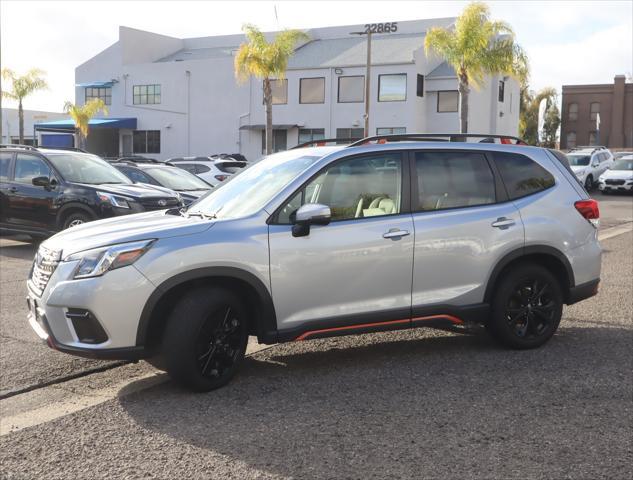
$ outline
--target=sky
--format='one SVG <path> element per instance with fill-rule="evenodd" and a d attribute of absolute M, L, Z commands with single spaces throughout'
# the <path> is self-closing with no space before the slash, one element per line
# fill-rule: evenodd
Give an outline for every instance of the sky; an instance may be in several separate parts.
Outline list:
<path fill-rule="evenodd" d="M 461 1 L 299 1 L 121 1 L 60 1 L 0 0 L 1 65 L 19 73 L 35 67 L 46 71 L 50 89 L 27 98 L 25 108 L 60 112 L 66 100 L 74 101 L 74 68 L 117 41 L 119 24 L 181 38 L 240 33 L 243 23 L 252 23 L 266 31 L 287 28 L 304 29 L 327 26 L 372 23 L 456 16 L 469 3 Z M 503 20 L 511 24 L 516 33 L 516 39 L 528 53 L 531 66 L 531 87 L 536 90 L 550 86 L 559 90 L 563 84 L 610 83 L 616 74 L 632 75 L 633 69 L 633 0 L 616 1 L 488 1 L 493 19 Z M 12 107 L 11 103 L 4 99 L 2 107 Z"/>

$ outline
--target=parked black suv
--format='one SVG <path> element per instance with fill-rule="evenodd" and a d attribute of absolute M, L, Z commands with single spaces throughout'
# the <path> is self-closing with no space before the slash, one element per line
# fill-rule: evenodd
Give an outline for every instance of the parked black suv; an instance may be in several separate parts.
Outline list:
<path fill-rule="evenodd" d="M 182 200 L 178 194 L 166 188 L 134 184 L 124 175 L 101 158 L 75 149 L 50 149 L 11 145 L 0 145 L 0 231 L 4 232 L 29 234 L 33 237 L 44 237 L 63 229 L 93 220 L 126 214 L 177 207 L 182 205 Z"/>

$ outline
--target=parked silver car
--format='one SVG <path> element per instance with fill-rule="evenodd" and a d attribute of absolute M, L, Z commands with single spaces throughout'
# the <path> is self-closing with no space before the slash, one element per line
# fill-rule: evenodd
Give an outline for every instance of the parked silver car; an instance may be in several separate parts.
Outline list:
<path fill-rule="evenodd" d="M 271 155 L 222 185 L 185 211 L 171 210 L 99 221 L 64 231 L 41 244 L 28 283 L 29 320 L 34 330 L 54 348 L 72 354 L 100 358 L 146 359 L 167 370 L 176 381 L 202 392 L 227 384 L 243 360 L 249 334 L 265 344 L 424 326 L 468 332 L 483 324 L 500 344 L 519 349 L 538 347 L 550 339 L 557 330 L 564 306 L 597 294 L 602 254 L 597 238 L 598 207 L 574 177 L 562 154 L 540 148 L 504 144 L 407 141 L 403 142 L 296 149 Z"/>

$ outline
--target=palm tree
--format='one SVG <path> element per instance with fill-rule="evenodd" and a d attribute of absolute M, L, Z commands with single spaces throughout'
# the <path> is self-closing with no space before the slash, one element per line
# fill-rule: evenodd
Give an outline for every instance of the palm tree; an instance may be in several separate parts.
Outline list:
<path fill-rule="evenodd" d="M 553 141 L 552 137 L 557 129 L 560 121 L 557 105 L 557 93 L 556 89 L 549 87 L 543 89 L 536 93 L 530 90 L 527 85 L 521 87 L 520 105 L 519 134 L 528 144 L 533 145 L 541 144 L 545 146 L 552 146 Z M 540 104 L 544 99 L 546 103 L 545 116 L 549 121 L 546 129 L 544 125 L 544 130 L 548 130 L 547 134 L 547 138 L 539 142 L 538 133 L 538 121 Z"/>
<path fill-rule="evenodd" d="M 528 63 L 526 54 L 520 46 L 515 42 L 512 28 L 505 22 L 491 21 L 489 8 L 485 3 L 475 2 L 467 6 L 456 21 L 454 27 L 446 28 L 434 27 L 427 32 L 424 44 L 427 55 L 434 53 L 440 56 L 456 70 L 458 78 L 458 89 L 460 96 L 460 121 L 461 133 L 468 133 L 468 98 L 471 84 L 476 87 L 483 82 L 485 76 L 499 74 L 509 75 L 520 80 L 526 79 L 528 75 Z"/>
<path fill-rule="evenodd" d="M 2 76 L 4 80 L 10 81 L 11 85 L 11 89 L 7 91 L 2 91 L 2 97 L 19 102 L 18 103 L 19 129 L 19 143 L 24 144 L 24 126 L 23 99 L 39 90 L 47 89 L 48 85 L 46 81 L 43 77 L 46 73 L 41 70 L 36 68 L 29 70 L 24 76 L 19 76 L 13 71 L 5 67 L 2 71 Z"/>
<path fill-rule="evenodd" d="M 100 111 L 107 115 L 108 111 L 103 100 L 97 98 L 93 98 L 81 106 L 73 104 L 69 101 L 65 102 L 64 107 L 64 112 L 70 115 L 74 122 L 79 141 L 79 147 L 84 149 L 89 132 L 89 121 Z"/>
<path fill-rule="evenodd" d="M 272 126 L 272 94 L 271 77 L 280 79 L 284 78 L 289 59 L 294 52 L 296 43 L 310 39 L 307 34 L 298 30 L 286 30 L 278 33 L 272 42 L 268 42 L 262 32 L 255 25 L 247 24 L 242 28 L 246 35 L 247 41 L 241 45 L 236 55 L 234 64 L 236 77 L 239 82 L 244 82 L 250 77 L 263 78 L 263 89 L 266 114 L 266 154 L 272 153 L 272 139 L 273 135 Z"/>

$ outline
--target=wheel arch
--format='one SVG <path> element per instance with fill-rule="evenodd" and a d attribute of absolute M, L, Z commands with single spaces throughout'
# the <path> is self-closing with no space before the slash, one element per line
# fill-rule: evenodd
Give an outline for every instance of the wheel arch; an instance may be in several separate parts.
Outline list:
<path fill-rule="evenodd" d="M 159 285 L 148 299 L 142 311 L 137 330 L 136 345 L 151 349 L 159 343 L 168 317 L 171 310 L 180 297 L 193 288 L 203 286 L 228 288 L 234 291 L 244 299 L 250 315 L 249 334 L 257 336 L 259 341 L 263 343 L 277 343 L 277 329 L 276 316 L 271 294 L 263 282 L 253 274 L 244 270 L 233 267 L 205 267 L 181 273 L 170 278 Z"/>
<path fill-rule="evenodd" d="M 484 296 L 484 302 L 490 303 L 495 290 L 495 287 L 500 278 L 515 264 L 528 262 L 541 265 L 549 270 L 560 282 L 564 294 L 565 302 L 569 302 L 570 292 L 575 285 L 574 273 L 571 265 L 565 254 L 559 250 L 553 247 L 545 245 L 532 245 L 517 249 L 507 254 L 496 264 L 491 273 L 488 281 Z"/>
<path fill-rule="evenodd" d="M 61 229 L 63 228 L 63 223 L 67 216 L 75 212 L 85 213 L 90 216 L 95 221 L 98 217 L 93 210 L 89 207 L 79 202 L 72 202 L 65 205 L 61 207 L 57 213 L 56 222 L 58 228 Z"/>

